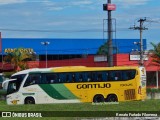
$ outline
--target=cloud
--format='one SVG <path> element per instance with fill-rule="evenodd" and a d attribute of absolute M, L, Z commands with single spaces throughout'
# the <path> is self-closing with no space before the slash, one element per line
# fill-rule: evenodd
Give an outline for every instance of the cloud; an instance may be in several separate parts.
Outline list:
<path fill-rule="evenodd" d="M 84 1 L 80 0 L 82 1 L 76 1 L 70 2 L 70 5 L 76 6 L 79 5 L 77 6 L 82 5 L 89 5 L 93 3 L 92 1 L 88 0 L 82 0 Z"/>
<path fill-rule="evenodd" d="M 80 6 L 78 7 L 83 6 L 91 5 L 93 2 L 92 0 L 75 0 L 77 1 L 73 0 L 68 0 L 70 1 L 67 0 L 63 2 L 58 2 L 60 1 L 56 2 L 54 0 L 54 2 L 50 0 L 46 0 L 42 2 L 40 2 L 50 10 L 52 10 L 56 11 L 61 10 L 72 7 L 76 6 Z"/>
<path fill-rule="evenodd" d="M 15 4 L 18 3 L 23 3 L 27 1 L 25 0 L 0 0 L 0 5 Z"/>
<path fill-rule="evenodd" d="M 145 5 L 151 0 L 115 0 L 111 2 L 114 3 L 118 6 L 122 8 L 130 8 L 132 6 L 136 6 Z"/>
<path fill-rule="evenodd" d="M 143 5 L 150 1 L 151 0 L 116 0 L 115 3 L 120 3 L 126 5 Z"/>
<path fill-rule="evenodd" d="M 49 10 L 58 11 L 63 10 L 65 8 L 63 7 L 53 6 L 55 7 L 49 7 Z"/>

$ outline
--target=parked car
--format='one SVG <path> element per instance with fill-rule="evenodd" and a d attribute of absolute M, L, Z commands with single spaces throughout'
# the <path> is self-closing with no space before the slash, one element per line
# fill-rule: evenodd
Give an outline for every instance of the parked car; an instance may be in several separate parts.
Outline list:
<path fill-rule="evenodd" d="M 0 89 L 2 89 L 2 84 L 4 80 L 4 77 L 3 73 L 0 73 Z"/>

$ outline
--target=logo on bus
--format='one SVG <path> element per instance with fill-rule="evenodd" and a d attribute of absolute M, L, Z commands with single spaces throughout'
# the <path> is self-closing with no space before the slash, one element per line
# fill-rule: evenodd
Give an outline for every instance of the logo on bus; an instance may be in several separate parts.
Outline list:
<path fill-rule="evenodd" d="M 128 84 L 120 84 L 121 87 L 132 86 L 134 85 L 131 83 Z"/>
<path fill-rule="evenodd" d="M 77 89 L 84 89 L 97 88 L 110 88 L 111 86 L 111 84 L 109 83 L 105 83 L 103 84 L 77 84 Z"/>

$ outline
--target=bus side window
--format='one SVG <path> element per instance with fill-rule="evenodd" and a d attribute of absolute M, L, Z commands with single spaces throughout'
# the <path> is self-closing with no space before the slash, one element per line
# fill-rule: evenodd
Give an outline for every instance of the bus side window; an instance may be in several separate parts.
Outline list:
<path fill-rule="evenodd" d="M 72 73 L 72 81 L 70 82 L 76 82 L 76 77 L 75 73 Z"/>
<path fill-rule="evenodd" d="M 108 81 L 108 72 L 104 71 L 106 72 L 102 72 L 102 80 L 104 81 Z"/>
<path fill-rule="evenodd" d="M 87 82 L 87 78 L 88 80 L 87 76 L 87 72 L 83 72 L 82 75 L 83 73 L 83 81 L 81 82 Z"/>
<path fill-rule="evenodd" d="M 57 75 L 55 74 L 46 74 L 46 79 L 47 83 L 56 83 L 57 81 Z"/>
<path fill-rule="evenodd" d="M 83 79 L 83 74 L 81 73 L 79 73 L 79 77 L 78 82 L 82 82 L 84 78 Z"/>
<path fill-rule="evenodd" d="M 60 74 L 57 74 L 57 83 L 60 83 L 61 81 Z"/>
<path fill-rule="evenodd" d="M 39 84 L 41 79 L 41 75 L 39 74 L 30 74 L 27 79 L 24 85 L 24 87 L 27 86 L 37 84 Z"/>
<path fill-rule="evenodd" d="M 131 70 L 130 73 L 131 79 L 134 79 L 137 74 L 138 76 L 138 72 L 135 70 Z"/>
<path fill-rule="evenodd" d="M 67 83 L 71 82 L 70 81 L 70 74 L 66 73 L 68 74 L 65 74 L 65 78 L 66 76 L 65 81 Z"/>
<path fill-rule="evenodd" d="M 120 71 L 109 71 L 109 80 L 111 81 L 115 81 L 122 80 L 122 72 Z"/>
<path fill-rule="evenodd" d="M 35 84 L 39 83 L 40 79 L 40 76 L 36 75 L 32 75 L 34 76 L 31 76 L 31 83 L 29 84 Z"/>
<path fill-rule="evenodd" d="M 123 80 L 128 80 L 128 78 L 126 72 L 126 71 L 121 72 L 123 73 L 122 76 Z"/>
<path fill-rule="evenodd" d="M 64 74 L 62 73 L 61 72 L 58 76 L 58 83 L 63 83 L 65 80 Z"/>
<path fill-rule="evenodd" d="M 90 82 L 92 81 L 92 74 L 93 73 L 89 72 L 87 74 L 87 81 Z"/>
<path fill-rule="evenodd" d="M 136 71 L 134 70 L 127 70 L 123 71 L 123 80 L 128 80 L 136 78 L 135 77 Z"/>
<path fill-rule="evenodd" d="M 114 72 L 110 71 L 108 73 L 108 79 L 109 81 L 113 81 L 114 78 L 113 73 Z"/>
<path fill-rule="evenodd" d="M 102 74 L 103 73 L 99 72 L 97 74 L 97 81 L 102 81 Z"/>
<path fill-rule="evenodd" d="M 115 80 L 122 80 L 122 71 L 116 71 L 116 75 L 115 73 L 116 77 L 115 75 Z"/>
<path fill-rule="evenodd" d="M 92 81 L 95 81 L 93 82 L 97 81 L 96 72 L 92 72 Z"/>
<path fill-rule="evenodd" d="M 75 73 L 75 82 L 79 82 L 79 73 Z"/>

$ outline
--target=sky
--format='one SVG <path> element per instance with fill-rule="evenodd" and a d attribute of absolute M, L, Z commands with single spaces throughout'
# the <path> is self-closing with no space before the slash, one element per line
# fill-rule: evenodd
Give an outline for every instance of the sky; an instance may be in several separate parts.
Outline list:
<path fill-rule="evenodd" d="M 107 0 L 0 0 L 0 30 L 2 34 L 2 38 L 94 38 L 107 39 L 107 35 L 105 31 L 106 31 L 107 27 L 107 23 L 105 19 L 107 19 L 107 11 L 103 11 L 103 4 L 107 4 Z M 138 20 L 142 18 L 147 18 L 143 25 L 144 27 L 149 29 L 143 31 L 143 38 L 147 40 L 147 48 L 150 49 L 151 47 L 150 41 L 156 43 L 160 42 L 160 0 L 111 0 L 113 4 L 116 4 L 116 11 L 112 11 L 113 25 L 113 38 L 122 39 L 136 39 L 140 38 L 140 34 L 138 30 L 132 30 L 128 28 L 135 26 L 139 26 Z"/>

